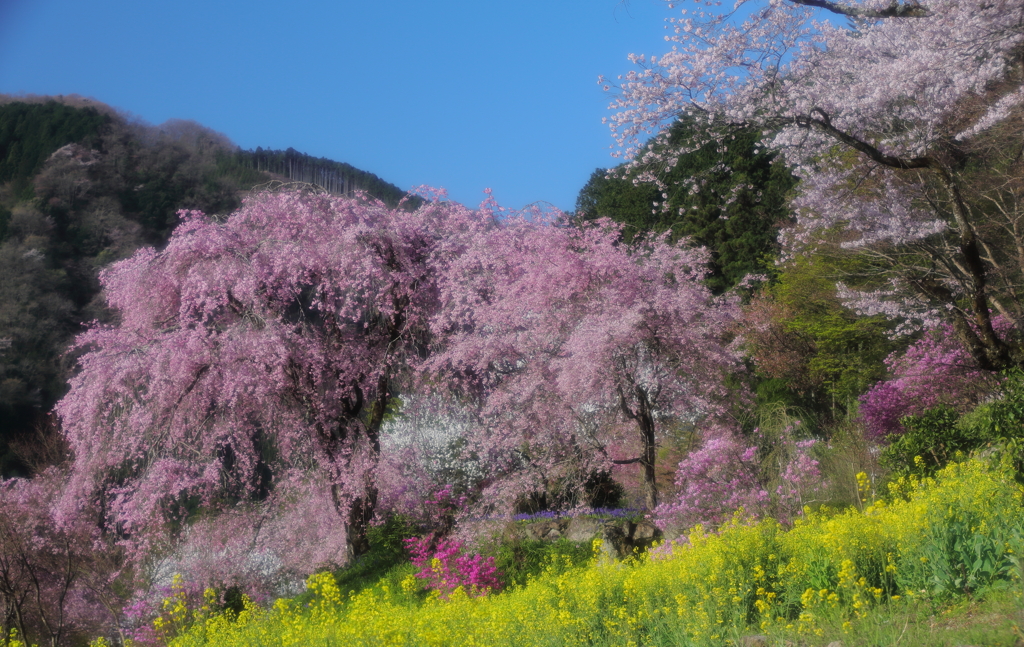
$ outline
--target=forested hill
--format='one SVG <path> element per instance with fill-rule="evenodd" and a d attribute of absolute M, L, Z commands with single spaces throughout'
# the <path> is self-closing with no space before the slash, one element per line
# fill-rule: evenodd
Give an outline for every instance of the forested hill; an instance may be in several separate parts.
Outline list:
<path fill-rule="evenodd" d="M 49 156 L 63 145 L 74 142 L 95 142 L 102 127 L 112 122 L 111 116 L 102 114 L 94 108 L 77 108 L 53 101 L 42 104 L 33 104 L 18 102 L 0 106 L 0 184 L 18 179 L 27 180 L 38 173 Z"/>
<path fill-rule="evenodd" d="M 235 154 L 235 163 L 244 168 L 286 177 L 291 181 L 315 184 L 336 195 L 348 195 L 356 191 L 363 191 L 391 205 L 396 205 L 405 195 L 404 191 L 373 174 L 356 168 L 349 164 L 324 158 L 316 158 L 289 148 L 284 151 L 258 149 L 252 150 L 238 150 Z"/>
<path fill-rule="evenodd" d="M 155 127 L 132 120 L 108 105 L 73 95 L 57 97 L 17 97 L 0 95 L 0 477 L 25 472 L 28 467 L 12 448 L 30 441 L 35 429 L 48 425 L 47 414 L 66 388 L 70 360 L 63 353 L 84 322 L 108 317 L 98 298 L 98 272 L 103 266 L 131 255 L 141 245 L 163 245 L 177 223 L 178 209 L 197 209 L 214 215 L 234 211 L 251 188 L 275 181 L 314 183 L 337 195 L 361 191 L 394 206 L 405 196 L 402 190 L 371 173 L 329 159 L 309 157 L 292 149 L 243 151 L 223 135 L 192 121 L 172 120 Z"/>

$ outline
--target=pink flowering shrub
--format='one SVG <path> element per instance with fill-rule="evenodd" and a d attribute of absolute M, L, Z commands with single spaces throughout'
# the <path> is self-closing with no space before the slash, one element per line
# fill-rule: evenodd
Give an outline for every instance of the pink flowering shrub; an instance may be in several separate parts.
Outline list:
<path fill-rule="evenodd" d="M 457 589 L 461 587 L 470 596 L 481 596 L 502 589 L 501 575 L 495 566 L 493 557 L 464 553 L 462 541 L 443 538 L 437 539 L 432 534 L 418 538 L 406 539 L 406 545 L 410 553 L 412 563 L 421 570 L 414 575 L 419 579 L 424 580 L 428 589 L 439 592 L 441 598 L 446 599 Z"/>
<path fill-rule="evenodd" d="M 0 479 L 0 610 L 0 644 L 17 644 L 4 641 L 13 631 L 27 644 L 63 645 L 84 643 L 84 637 L 94 635 L 117 621 L 113 611 L 122 603 L 119 595 L 122 581 L 116 579 L 119 552 L 102 539 L 97 522 L 98 512 L 86 503 L 76 510 L 57 514 L 53 503 L 60 497 L 64 474 L 57 468 L 51 468 L 31 479 Z"/>
<path fill-rule="evenodd" d="M 452 485 L 447 485 L 436 491 L 424 502 L 423 507 L 427 514 L 425 521 L 429 526 L 434 526 L 439 534 L 444 534 L 451 530 L 455 523 L 456 514 L 466 506 L 468 499 L 465 495 L 456 494 Z"/>
<path fill-rule="evenodd" d="M 139 647 L 155 647 L 161 644 L 164 637 L 157 632 L 152 623 L 153 619 L 159 615 L 159 604 L 148 598 L 138 598 L 125 605 L 122 610 L 122 624 L 121 631 L 133 644 Z M 168 587 L 167 594 L 171 595 Z"/>
<path fill-rule="evenodd" d="M 873 439 L 883 439 L 886 435 L 904 433 L 899 419 L 909 415 L 918 415 L 938 406 L 946 406 L 962 412 L 974 406 L 997 385 L 995 374 L 978 368 L 977 363 L 959 341 L 950 324 L 942 324 L 909 347 L 902 355 L 892 355 L 886 361 L 892 378 L 878 383 L 860 398 L 860 412 L 865 423 L 866 436 Z M 995 322 L 998 331 L 1005 336 L 1010 326 L 998 317 Z"/>
<path fill-rule="evenodd" d="M 738 435 L 724 428 L 714 427 L 705 439 L 703 446 L 692 452 L 679 463 L 675 481 L 678 491 L 676 498 L 664 503 L 657 509 L 658 523 L 663 529 L 671 522 L 687 526 L 699 523 L 714 523 L 722 520 L 739 507 L 752 511 L 762 506 L 769 498 L 768 493 L 757 482 L 756 447 L 749 446 Z"/>
<path fill-rule="evenodd" d="M 656 523 L 664 530 L 682 530 L 697 524 L 716 525 L 727 520 L 739 509 L 752 516 L 770 515 L 785 522 L 800 514 L 809 497 L 822 486 L 818 462 L 811 454 L 817 440 L 796 440 L 793 433 L 799 424 L 798 420 L 775 435 L 757 428 L 751 437 L 743 437 L 730 427 L 714 426 L 707 431 L 703 445 L 680 462 L 676 474 L 677 495 L 656 508 Z"/>

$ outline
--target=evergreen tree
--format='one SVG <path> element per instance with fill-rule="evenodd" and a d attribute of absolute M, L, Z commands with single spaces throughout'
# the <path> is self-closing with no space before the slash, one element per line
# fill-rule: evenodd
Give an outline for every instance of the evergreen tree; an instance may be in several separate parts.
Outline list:
<path fill-rule="evenodd" d="M 669 164 L 595 171 L 580 193 L 576 204 L 576 217 L 584 221 L 607 217 L 625 224 L 626 239 L 648 232 L 670 232 L 671 241 L 688 236 L 696 245 L 708 247 L 712 257 L 707 285 L 716 292 L 721 292 L 737 284 L 746 274 L 770 272 L 770 260 L 774 254 L 779 226 L 789 218 L 787 197 L 796 180 L 784 166 L 773 163 L 778 154 L 760 148 L 761 133 L 750 129 L 732 133 L 728 148 L 713 143 L 698 145 L 708 134 L 691 120 L 679 120 L 668 129 L 670 145 L 687 149 Z M 651 143 L 651 150 L 664 145 Z"/>

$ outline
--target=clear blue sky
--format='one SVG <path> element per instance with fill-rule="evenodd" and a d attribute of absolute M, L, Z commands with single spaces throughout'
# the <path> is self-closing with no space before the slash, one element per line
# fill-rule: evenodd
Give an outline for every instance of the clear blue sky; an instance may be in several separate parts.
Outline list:
<path fill-rule="evenodd" d="M 157 0 L 0 0 L 0 93 L 79 94 L 102 101 L 156 125 L 170 118 L 190 119 L 223 133 L 243 148 L 287 148 L 350 163 L 407 189 L 420 184 L 446 187 L 454 200 L 476 206 L 489 186 L 503 205 L 515 208 L 542 200 L 572 210 L 578 192 L 595 167 L 612 166 L 610 132 L 601 122 L 610 98 L 596 83 L 599 74 L 612 78 L 631 69 L 627 53 L 659 54 L 667 49 L 663 18 L 670 14 L 663 0 L 415 0 L 315 0 L 304 2 Z"/>

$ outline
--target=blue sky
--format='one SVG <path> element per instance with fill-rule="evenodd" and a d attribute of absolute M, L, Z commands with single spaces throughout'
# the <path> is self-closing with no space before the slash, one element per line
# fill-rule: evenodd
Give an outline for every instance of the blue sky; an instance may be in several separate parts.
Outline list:
<path fill-rule="evenodd" d="M 516 208 L 542 200 L 572 210 L 579 190 L 596 167 L 612 166 L 610 132 L 601 122 L 610 98 L 597 84 L 598 74 L 612 78 L 631 69 L 627 53 L 660 54 L 667 48 L 662 18 L 670 14 L 663 0 L 433 0 L 314 0 L 302 3 L 248 1 L 61 0 L 0 0 L 0 93 L 77 94 L 95 98 L 156 125 L 170 118 L 191 119 L 226 135 L 243 148 L 287 148 L 350 163 L 407 189 L 420 184 L 445 187 L 453 199 L 476 206 L 488 186 L 503 205 Z"/>

